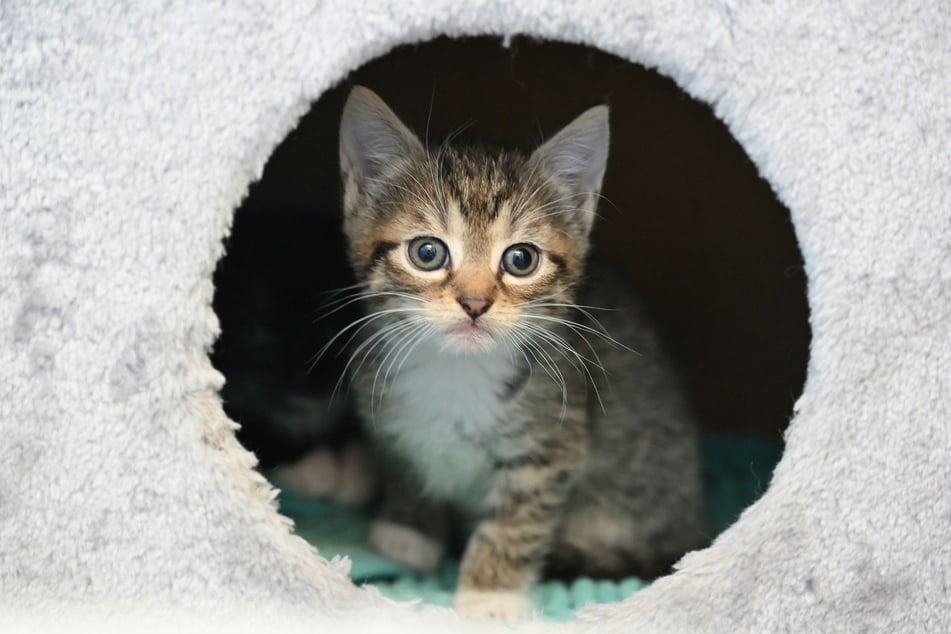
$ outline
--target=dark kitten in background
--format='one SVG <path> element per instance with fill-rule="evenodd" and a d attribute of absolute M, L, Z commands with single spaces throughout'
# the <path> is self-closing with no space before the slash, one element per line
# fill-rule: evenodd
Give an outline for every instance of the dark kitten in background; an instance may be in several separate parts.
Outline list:
<path fill-rule="evenodd" d="M 345 307 L 324 319 L 317 319 L 319 306 L 328 300 L 327 290 L 353 283 L 338 222 L 331 214 L 275 209 L 260 211 L 239 210 L 214 280 L 216 289 L 213 305 L 222 330 L 211 357 L 214 365 L 226 378 L 222 393 L 226 414 L 241 425 L 237 438 L 257 456 L 262 472 L 299 491 L 348 504 L 365 503 L 373 493 L 372 464 L 344 399 L 331 399 L 332 390 L 343 368 L 343 360 L 330 355 L 314 366 L 313 354 L 345 325 L 358 317 L 357 307 Z M 314 270 L 322 271 L 317 279 L 311 274 Z"/>
<path fill-rule="evenodd" d="M 372 91 L 356 87 L 343 110 L 340 138 L 341 169 L 345 188 L 344 228 L 359 289 L 343 301 L 361 300 L 369 313 L 345 330 L 353 336 L 349 368 L 356 406 L 381 458 L 387 501 L 370 531 L 370 543 L 382 553 L 421 570 L 433 570 L 443 558 L 450 508 L 470 521 L 472 529 L 463 557 L 454 604 L 465 615 L 516 621 L 529 613 L 528 590 L 539 574 L 570 570 L 595 576 L 658 575 L 704 540 L 697 429 L 680 385 L 654 331 L 636 302 L 604 269 L 588 269 L 589 241 L 608 152 L 608 108 L 590 108 L 531 154 L 476 146 L 425 147 Z"/>

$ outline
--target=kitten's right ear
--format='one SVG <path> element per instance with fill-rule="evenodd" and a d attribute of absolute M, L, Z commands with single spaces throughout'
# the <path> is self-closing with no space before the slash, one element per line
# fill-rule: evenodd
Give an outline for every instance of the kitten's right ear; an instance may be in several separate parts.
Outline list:
<path fill-rule="evenodd" d="M 339 152 L 341 171 L 346 188 L 356 187 L 356 191 L 365 191 L 368 184 L 381 177 L 385 170 L 407 156 L 425 152 L 424 148 L 415 134 L 408 129 L 376 93 L 364 87 L 356 86 L 352 90 L 344 107 L 341 119 Z"/>
<path fill-rule="evenodd" d="M 580 115 L 535 151 L 531 158 L 564 184 L 568 189 L 574 205 L 574 214 L 585 232 L 591 231 L 607 162 L 610 131 L 608 106 L 602 105 L 591 108 Z"/>

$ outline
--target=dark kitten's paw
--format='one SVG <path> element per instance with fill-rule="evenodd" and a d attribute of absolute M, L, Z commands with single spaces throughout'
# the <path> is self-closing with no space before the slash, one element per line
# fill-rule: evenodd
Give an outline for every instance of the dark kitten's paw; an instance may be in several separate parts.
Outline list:
<path fill-rule="evenodd" d="M 329 447 L 318 447 L 296 462 L 274 469 L 273 476 L 276 480 L 303 494 L 317 498 L 329 500 L 350 506 L 361 506 L 370 502 L 376 492 L 377 481 L 370 455 L 362 442 L 353 441 L 336 450 Z"/>

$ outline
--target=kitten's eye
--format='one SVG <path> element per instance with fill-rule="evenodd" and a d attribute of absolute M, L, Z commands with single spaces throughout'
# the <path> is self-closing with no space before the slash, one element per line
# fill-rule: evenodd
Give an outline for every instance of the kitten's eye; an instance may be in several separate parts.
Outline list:
<path fill-rule="evenodd" d="M 422 237 L 413 239 L 409 244 L 408 251 L 409 257 L 412 263 L 418 268 L 425 271 L 433 271 L 445 266 L 448 260 L 449 252 L 447 246 L 441 240 L 431 237 Z"/>
<path fill-rule="evenodd" d="M 538 251 L 534 246 L 527 244 L 517 244 L 508 248 L 504 253 L 502 257 L 502 268 L 508 273 L 515 276 L 522 277 L 529 275 L 535 271 L 540 261 L 540 256 Z"/>

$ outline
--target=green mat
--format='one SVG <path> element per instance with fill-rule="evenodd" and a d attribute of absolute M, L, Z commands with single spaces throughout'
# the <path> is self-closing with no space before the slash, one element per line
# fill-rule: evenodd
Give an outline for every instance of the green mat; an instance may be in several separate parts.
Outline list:
<path fill-rule="evenodd" d="M 392 561 L 375 554 L 365 546 L 365 536 L 371 516 L 365 512 L 348 509 L 307 498 L 274 482 L 281 491 L 279 498 L 281 512 L 295 521 L 295 532 L 316 547 L 322 556 L 346 555 L 352 560 L 351 576 L 356 583 L 372 583 L 386 596 L 400 601 L 418 599 L 426 603 L 445 606 L 450 605 L 458 570 L 458 561 L 449 561 L 434 575 L 419 575 Z M 714 534 L 720 532 L 736 519 L 740 512 L 763 493 L 782 450 L 782 443 L 750 437 L 711 435 L 703 440 L 703 472 L 709 524 Z M 532 591 L 533 602 L 541 617 L 550 620 L 568 620 L 578 608 L 590 603 L 601 603 L 622 600 L 648 584 L 634 577 L 619 581 L 579 578 L 570 583 L 546 582 L 538 584 Z"/>

